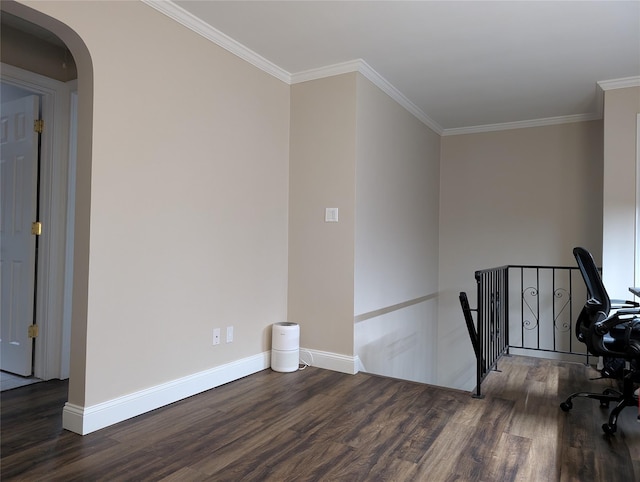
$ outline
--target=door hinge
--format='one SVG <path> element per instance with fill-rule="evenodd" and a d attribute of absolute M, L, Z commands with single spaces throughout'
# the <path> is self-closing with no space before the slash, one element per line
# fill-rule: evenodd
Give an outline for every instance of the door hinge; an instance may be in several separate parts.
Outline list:
<path fill-rule="evenodd" d="M 30 338 L 34 338 L 38 337 L 39 331 L 38 325 L 34 324 L 28 327 L 28 337 Z"/>
<path fill-rule="evenodd" d="M 42 133 L 44 128 L 44 120 L 40 119 L 36 119 L 35 121 L 34 119 L 34 131 L 38 133 Z"/>
<path fill-rule="evenodd" d="M 38 236 L 42 234 L 42 223 L 40 222 L 34 222 L 32 223 L 31 234 L 34 235 Z"/>

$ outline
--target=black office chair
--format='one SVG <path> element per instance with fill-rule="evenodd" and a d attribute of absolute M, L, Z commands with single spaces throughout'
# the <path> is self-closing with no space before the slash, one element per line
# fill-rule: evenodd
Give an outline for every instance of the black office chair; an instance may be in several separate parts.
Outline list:
<path fill-rule="evenodd" d="M 584 397 L 599 400 L 601 407 L 608 408 L 610 402 L 617 402 L 616 407 L 611 411 L 608 423 L 603 424 L 602 429 L 608 435 L 616 432 L 618 415 L 627 406 L 638 406 L 638 399 L 634 394 L 634 378 L 640 363 L 640 310 L 637 302 L 622 300 L 611 300 L 607 293 L 594 260 L 590 253 L 585 248 L 575 247 L 573 252 L 587 288 L 588 298 L 576 322 L 576 335 L 578 340 L 586 344 L 589 352 L 594 355 L 624 360 L 625 368 L 622 377 L 622 392 L 608 387 L 601 393 L 578 392 L 573 394 L 560 404 L 561 410 L 568 412 L 573 406 L 572 400 L 577 397 Z"/>

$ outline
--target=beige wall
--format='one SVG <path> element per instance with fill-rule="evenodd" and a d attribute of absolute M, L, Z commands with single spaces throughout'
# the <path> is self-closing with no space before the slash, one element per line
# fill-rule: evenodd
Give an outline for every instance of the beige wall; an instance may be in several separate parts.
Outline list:
<path fill-rule="evenodd" d="M 357 76 L 357 131 L 354 312 L 355 322 L 355 350 L 361 363 L 361 368 L 367 372 L 431 383 L 434 372 L 437 316 L 439 179 L 440 137 L 413 116 L 363 76 Z"/>
<path fill-rule="evenodd" d="M 269 324 L 286 319 L 289 115 L 289 87 L 140 2 L 28 2 L 32 7 L 60 20 L 81 36 L 91 56 L 90 62 L 78 61 L 80 99 L 87 99 L 86 68 L 93 66 L 93 113 L 81 105 L 79 138 L 93 122 L 89 155 L 81 150 L 78 161 L 78 224 L 76 238 L 74 308 L 70 402 L 87 406 L 269 350 Z M 235 325 L 235 342 L 212 347 L 212 328 Z"/>
<path fill-rule="evenodd" d="M 354 251 L 356 113 L 356 73 L 295 84 L 291 88 L 291 126 L 289 224 L 289 269 L 288 320 L 300 324 L 302 347 L 345 355 L 353 355 Z M 325 208 L 339 208 L 339 223 L 325 223 Z"/>
<path fill-rule="evenodd" d="M 440 296 L 438 323 L 438 384 L 469 389 L 475 385 L 473 352 L 464 323 L 457 297 L 460 290 L 469 293 L 471 306 L 475 306 L 475 270 L 510 264 L 575 265 L 571 248 L 580 245 L 592 250 L 597 261 L 601 261 L 602 225 L 602 121 L 588 122 L 446 137 L 442 141 L 440 197 Z"/>
<path fill-rule="evenodd" d="M 605 91 L 604 118 L 604 194 L 603 233 L 603 279 L 610 295 L 616 298 L 629 298 L 628 287 L 635 285 L 634 271 L 636 251 L 635 241 L 636 229 L 636 178 L 637 160 L 636 155 L 637 115 L 640 111 L 640 87 L 623 88 Z"/>

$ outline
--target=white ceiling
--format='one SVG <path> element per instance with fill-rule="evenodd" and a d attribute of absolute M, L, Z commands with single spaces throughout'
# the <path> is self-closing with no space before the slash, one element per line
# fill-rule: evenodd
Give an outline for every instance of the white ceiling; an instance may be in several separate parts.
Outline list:
<path fill-rule="evenodd" d="M 504 2 L 472 1 L 176 1 L 172 2 L 173 16 L 198 31 L 210 27 L 232 38 L 226 47 L 233 51 L 236 42 L 266 70 L 273 69 L 276 75 L 293 81 L 316 77 L 357 65 L 399 97 L 417 116 L 441 133 L 458 133 L 470 127 L 502 125 L 544 119 L 538 123 L 597 118 L 601 115 L 601 98 L 598 94 L 597 81 L 640 76 L 640 1 L 508 1 Z M 158 2 L 147 1 L 150 5 L 163 11 Z M 359 59 L 365 62 L 333 66 Z"/>

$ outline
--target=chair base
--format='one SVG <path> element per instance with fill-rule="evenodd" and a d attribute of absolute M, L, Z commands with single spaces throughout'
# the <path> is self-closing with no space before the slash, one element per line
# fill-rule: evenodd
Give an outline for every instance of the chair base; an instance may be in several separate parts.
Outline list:
<path fill-rule="evenodd" d="M 627 371 L 624 376 L 623 381 L 623 388 L 622 392 L 611 388 L 607 388 L 601 393 L 577 392 L 569 396 L 565 401 L 560 404 L 560 408 L 565 412 L 570 411 L 573 407 L 572 399 L 579 397 L 588 398 L 599 400 L 601 408 L 608 408 L 611 401 L 612 402 L 618 403 L 610 413 L 608 422 L 602 425 L 602 429 L 605 434 L 612 435 L 617 431 L 617 420 L 620 413 L 626 406 L 638 406 L 638 398 L 634 394 L 633 371 Z"/>

